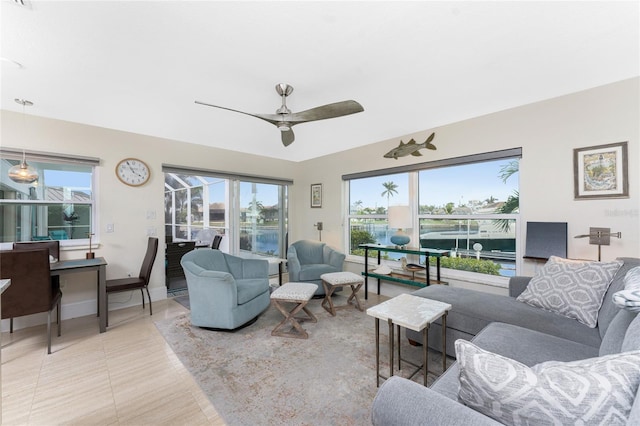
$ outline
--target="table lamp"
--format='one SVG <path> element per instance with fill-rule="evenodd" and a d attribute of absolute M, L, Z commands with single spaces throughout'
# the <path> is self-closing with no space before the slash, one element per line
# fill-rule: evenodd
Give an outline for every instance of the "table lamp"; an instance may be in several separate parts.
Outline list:
<path fill-rule="evenodd" d="M 397 246 L 406 246 L 410 241 L 410 236 L 403 232 L 403 229 L 407 229 L 412 227 L 411 218 L 411 212 L 409 206 L 390 206 L 388 209 L 388 227 L 397 229 L 397 232 L 391 236 L 390 241 Z"/>

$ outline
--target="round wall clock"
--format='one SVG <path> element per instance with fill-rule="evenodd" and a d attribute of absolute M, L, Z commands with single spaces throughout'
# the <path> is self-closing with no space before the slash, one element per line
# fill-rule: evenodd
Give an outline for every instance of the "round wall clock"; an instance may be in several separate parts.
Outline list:
<path fill-rule="evenodd" d="M 141 160 L 133 158 L 127 158 L 120 161 L 116 167 L 116 174 L 120 181 L 127 185 L 137 187 L 145 184 L 150 179 L 150 169 L 148 165 Z"/>

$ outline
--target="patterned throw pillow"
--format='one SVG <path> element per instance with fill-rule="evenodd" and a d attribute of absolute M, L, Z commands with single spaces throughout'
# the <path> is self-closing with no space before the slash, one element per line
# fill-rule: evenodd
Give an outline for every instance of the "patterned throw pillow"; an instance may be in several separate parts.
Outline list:
<path fill-rule="evenodd" d="M 640 312 L 640 266 L 630 269 L 626 274 L 624 280 L 624 289 L 613 294 L 612 301 L 618 306 L 624 309 L 634 312 Z"/>
<path fill-rule="evenodd" d="M 598 314 L 605 294 L 615 274 L 623 263 L 622 261 L 602 262 L 570 260 L 552 256 L 549 260 L 535 275 L 530 281 L 525 290 L 515 300 L 574 319 L 592 328 L 596 327 Z"/>
<path fill-rule="evenodd" d="M 627 352 L 570 362 L 548 362 L 539 364 L 531 368 L 514 360 L 484 350 L 467 341 L 457 339 L 455 346 L 460 374 L 459 400 L 468 406 L 506 425 L 528 425 L 532 424 L 555 425 L 625 425 L 635 398 L 640 382 L 640 351 Z"/>

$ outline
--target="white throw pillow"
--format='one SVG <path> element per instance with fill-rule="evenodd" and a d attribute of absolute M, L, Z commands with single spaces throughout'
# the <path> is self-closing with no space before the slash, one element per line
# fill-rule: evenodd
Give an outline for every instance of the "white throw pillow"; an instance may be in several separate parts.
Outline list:
<path fill-rule="evenodd" d="M 533 277 L 523 292 L 518 296 L 517 300 L 539 308 L 554 312 L 567 317 L 575 319 L 592 328 L 596 327 L 598 315 L 605 294 L 613 278 L 623 262 L 617 260 L 610 262 L 601 262 L 570 260 L 552 256 L 548 261 Z"/>
<path fill-rule="evenodd" d="M 613 294 L 612 301 L 618 306 L 624 309 L 634 312 L 640 312 L 640 266 L 630 269 L 626 274 L 624 280 L 624 289 Z"/>
<path fill-rule="evenodd" d="M 531 368 L 514 360 L 484 350 L 467 341 L 457 340 L 455 345 L 460 374 L 459 400 L 471 408 L 507 425 L 626 425 L 640 382 L 640 350 L 569 362 L 548 362 L 539 364 Z"/>

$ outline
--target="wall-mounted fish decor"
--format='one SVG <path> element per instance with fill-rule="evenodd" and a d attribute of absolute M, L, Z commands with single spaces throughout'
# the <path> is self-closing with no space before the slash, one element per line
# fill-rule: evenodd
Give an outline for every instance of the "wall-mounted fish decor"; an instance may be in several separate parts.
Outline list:
<path fill-rule="evenodd" d="M 398 157 L 403 157 L 408 155 L 419 156 L 423 155 L 418 151 L 425 148 L 433 150 L 437 150 L 437 147 L 431 143 L 435 136 L 435 133 L 432 133 L 426 140 L 423 144 L 417 144 L 413 137 L 409 142 L 404 144 L 401 140 L 399 146 L 393 149 L 384 155 L 385 158 L 391 158 L 398 159 Z"/>

